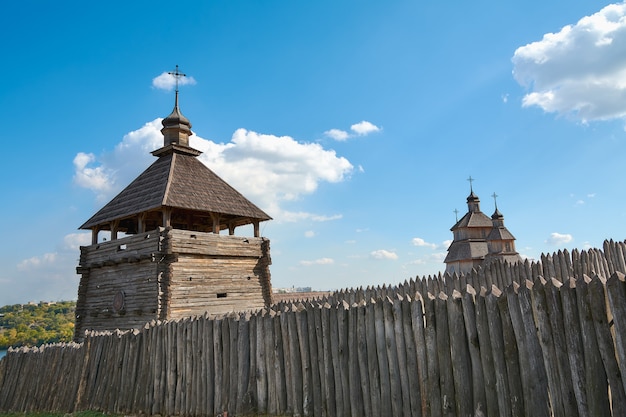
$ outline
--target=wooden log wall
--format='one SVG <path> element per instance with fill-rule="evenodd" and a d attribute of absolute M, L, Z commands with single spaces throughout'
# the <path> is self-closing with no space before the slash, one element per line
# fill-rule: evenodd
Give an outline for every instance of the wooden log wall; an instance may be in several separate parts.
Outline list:
<path fill-rule="evenodd" d="M 84 329 L 92 329 L 99 330 L 110 329 L 114 326 L 127 329 L 142 326 L 147 322 L 158 317 L 159 286 L 158 282 L 159 256 L 162 238 L 159 231 L 152 231 L 116 240 L 104 242 L 94 245 L 81 247 L 80 263 L 76 271 L 81 274 L 76 311 L 75 339 L 82 339 Z M 115 296 L 122 297 L 124 304 L 123 309 L 115 309 L 113 305 Z"/>
<path fill-rule="evenodd" d="M 527 263 L 517 266 L 497 265 L 460 277 L 427 277 L 390 288 L 346 291 L 334 298 L 304 303 L 279 304 L 253 313 L 230 314 L 214 320 L 205 316 L 165 322 L 152 322 L 139 331 L 90 333 L 82 344 L 65 344 L 10 350 L 0 364 L 0 412 L 78 411 L 85 410 L 130 414 L 198 416 L 261 414 L 305 416 L 621 416 L 626 415 L 626 317 L 625 243 L 606 242 L 603 250 L 560 252 L 542 258 L 541 263 Z"/>
<path fill-rule="evenodd" d="M 166 278 L 168 296 L 167 311 L 167 319 L 175 319 L 204 314 L 207 310 L 212 316 L 221 315 L 235 311 L 255 311 L 271 305 L 271 289 L 269 273 L 269 241 L 264 238 L 242 237 L 169 229 L 166 233 L 164 241 L 164 252 L 170 256 L 167 261 L 168 269 Z"/>

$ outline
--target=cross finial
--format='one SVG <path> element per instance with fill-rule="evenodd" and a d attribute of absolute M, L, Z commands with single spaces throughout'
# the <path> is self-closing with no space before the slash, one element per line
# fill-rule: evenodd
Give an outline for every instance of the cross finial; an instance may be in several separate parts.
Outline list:
<path fill-rule="evenodd" d="M 176 90 L 175 90 L 178 94 L 179 83 L 179 79 L 186 76 L 186 74 L 180 72 L 179 70 L 179 66 L 177 64 L 174 72 L 168 72 L 168 74 L 174 77 L 176 81 Z"/>
<path fill-rule="evenodd" d="M 494 199 L 495 208 L 497 209 L 497 198 L 498 196 L 495 192 L 491 195 Z"/>
<path fill-rule="evenodd" d="M 456 222 L 458 222 L 458 213 L 459 211 L 455 208 L 456 209 L 452 211 L 455 213 Z"/>
<path fill-rule="evenodd" d="M 471 176 L 471 174 L 467 180 L 469 181 L 470 185 L 470 191 L 473 192 L 473 188 L 472 185 L 473 181 L 474 181 L 476 180 L 471 177 Z"/>

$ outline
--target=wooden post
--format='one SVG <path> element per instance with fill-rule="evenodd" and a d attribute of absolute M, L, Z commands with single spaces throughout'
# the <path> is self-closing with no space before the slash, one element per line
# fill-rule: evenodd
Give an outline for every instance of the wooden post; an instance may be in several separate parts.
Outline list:
<path fill-rule="evenodd" d="M 485 381 L 481 360 L 480 351 L 481 346 L 478 335 L 475 302 L 476 292 L 472 286 L 468 285 L 466 288 L 461 300 L 463 312 L 463 316 L 467 338 L 467 346 L 471 363 L 470 369 L 472 374 L 473 410 L 477 415 L 477 410 L 482 410 L 483 414 L 487 408 L 486 400 Z"/>
<path fill-rule="evenodd" d="M 623 378 L 618 365 L 614 348 L 614 343 L 610 328 L 607 319 L 604 287 L 600 279 L 596 276 L 588 285 L 589 301 L 596 336 L 599 350 L 609 383 L 611 394 L 612 411 L 613 415 L 626 415 L 626 397 Z"/>
<path fill-rule="evenodd" d="M 606 289 L 613 319 L 615 344 L 616 351 L 622 377 L 622 382 L 626 392 L 626 286 L 624 273 L 616 272 L 607 280 Z"/>
<path fill-rule="evenodd" d="M 584 274 L 583 279 L 576 281 L 576 299 L 578 307 L 584 359 L 586 386 L 589 409 L 590 414 L 594 416 L 599 415 L 610 415 L 610 407 L 608 393 L 607 377 L 598 347 L 597 336 L 594 327 L 589 301 L 587 283 L 592 280 Z"/>
<path fill-rule="evenodd" d="M 589 412 L 586 386 L 586 382 L 584 366 L 584 359 L 578 310 L 576 300 L 575 280 L 571 279 L 560 288 L 560 290 L 563 312 L 563 318 L 568 328 L 565 332 L 565 336 L 571 374 L 578 412 L 580 416 L 590 416 Z"/>
<path fill-rule="evenodd" d="M 493 355 L 493 359 L 495 375 L 495 383 L 497 394 L 498 407 L 499 413 L 495 415 L 504 416 L 510 416 L 512 411 L 511 406 L 510 390 L 508 383 L 508 375 L 506 363 L 505 348 L 505 344 L 503 334 L 503 325 L 498 306 L 498 299 L 501 295 L 500 290 L 493 284 L 491 292 L 485 297 L 486 305 L 486 312 L 489 329 L 489 336 L 491 343 L 491 351 Z"/>

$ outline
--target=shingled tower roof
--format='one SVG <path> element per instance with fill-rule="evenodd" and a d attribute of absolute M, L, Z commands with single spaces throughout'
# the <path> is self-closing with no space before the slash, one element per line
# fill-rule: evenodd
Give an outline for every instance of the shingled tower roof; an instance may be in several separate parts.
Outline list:
<path fill-rule="evenodd" d="M 128 233 L 135 233 L 154 226 L 171 226 L 184 229 L 218 232 L 227 228 L 232 233 L 235 227 L 254 223 L 256 236 L 259 222 L 272 218 L 247 199 L 197 159 L 201 152 L 189 146 L 189 136 L 192 135 L 190 121 L 180 113 L 178 102 L 178 91 L 176 91 L 175 105 L 171 114 L 162 121 L 163 126 L 164 146 L 152 152 L 158 159 L 115 197 L 81 226 L 81 229 L 121 231 Z"/>

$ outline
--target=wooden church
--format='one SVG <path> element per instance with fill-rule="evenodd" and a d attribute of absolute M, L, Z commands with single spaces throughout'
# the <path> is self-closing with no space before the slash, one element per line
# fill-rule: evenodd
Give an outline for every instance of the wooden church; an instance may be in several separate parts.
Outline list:
<path fill-rule="evenodd" d="M 479 198 L 470 186 L 470 194 L 467 198 L 468 212 L 450 229 L 453 233 L 453 241 L 448 249 L 448 253 L 444 261 L 446 265 L 446 272 L 461 274 L 470 272 L 474 269 L 496 260 L 511 263 L 521 262 L 521 258 L 515 247 L 515 238 L 504 225 L 504 217 L 497 207 L 497 203 L 493 214 L 490 218 L 481 211 Z M 494 201 L 497 196 L 494 192 Z M 473 180 L 470 176 L 470 184 Z"/>
<path fill-rule="evenodd" d="M 189 146 L 191 123 L 179 110 L 177 87 L 174 109 L 163 121 L 164 146 L 151 153 L 158 159 L 129 185 L 79 228 L 92 231 L 92 245 L 82 247 L 77 273 L 81 275 L 76 310 L 75 339 L 80 340 L 86 330 L 137 329 L 152 320 L 176 319 L 201 314 L 219 315 L 234 311 L 256 310 L 271 304 L 270 249 L 269 240 L 260 236 L 259 223 L 272 219 L 197 159 L 201 152 Z M 254 236 L 234 236 L 235 228 L 251 224 Z M 110 231 L 110 240 L 100 239 L 98 234 L 103 231 Z"/>

